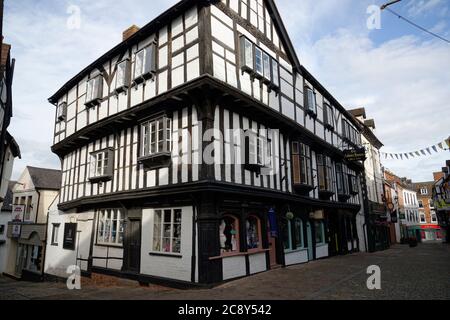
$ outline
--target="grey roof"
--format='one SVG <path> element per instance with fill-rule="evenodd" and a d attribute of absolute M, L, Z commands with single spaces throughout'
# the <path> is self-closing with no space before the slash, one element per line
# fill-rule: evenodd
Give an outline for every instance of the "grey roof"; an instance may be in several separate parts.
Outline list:
<path fill-rule="evenodd" d="M 34 185 L 36 189 L 53 190 L 59 190 L 61 186 L 61 181 L 62 175 L 61 170 L 50 169 L 31 167 L 27 167 Z"/>
<path fill-rule="evenodd" d="M 8 183 L 8 187 L 6 195 L 2 206 L 1 211 L 12 211 L 13 195 L 12 188 L 13 190 L 15 183 L 16 185 L 16 181 L 11 181 Z"/>

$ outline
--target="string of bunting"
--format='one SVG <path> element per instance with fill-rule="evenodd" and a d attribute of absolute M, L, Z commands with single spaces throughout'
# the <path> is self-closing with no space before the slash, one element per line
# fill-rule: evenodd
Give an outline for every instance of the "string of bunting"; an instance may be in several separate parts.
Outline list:
<path fill-rule="evenodd" d="M 450 137 L 444 141 L 430 147 L 422 149 L 418 151 L 409 152 L 405 153 L 390 153 L 380 152 L 381 159 L 388 160 L 408 160 L 421 157 L 429 156 L 446 150 L 450 150 Z"/>

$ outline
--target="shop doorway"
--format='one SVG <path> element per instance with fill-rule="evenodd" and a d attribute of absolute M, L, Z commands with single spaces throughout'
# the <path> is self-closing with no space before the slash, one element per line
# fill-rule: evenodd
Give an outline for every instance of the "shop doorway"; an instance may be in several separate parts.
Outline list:
<path fill-rule="evenodd" d="M 140 272 L 141 248 L 141 220 L 129 220 L 127 224 L 127 232 L 128 236 L 126 249 L 127 251 L 127 271 L 138 273 Z"/>
<path fill-rule="evenodd" d="M 270 264 L 271 268 L 273 268 L 279 266 L 278 262 L 277 261 L 277 238 L 272 234 L 271 229 L 270 221 L 269 219 L 267 223 L 268 229 L 267 227 L 268 232 L 268 236 L 269 254 Z"/>

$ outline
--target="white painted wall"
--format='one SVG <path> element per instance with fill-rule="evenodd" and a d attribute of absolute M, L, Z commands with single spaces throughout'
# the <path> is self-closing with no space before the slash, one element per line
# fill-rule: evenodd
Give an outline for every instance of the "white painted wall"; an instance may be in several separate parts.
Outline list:
<path fill-rule="evenodd" d="M 308 249 L 305 249 L 296 251 L 289 252 L 285 252 L 285 262 L 287 266 L 292 265 L 304 263 L 308 262 Z"/>
<path fill-rule="evenodd" d="M 323 245 L 319 246 L 316 246 L 316 259 L 324 258 L 329 256 L 328 245 Z"/>
<path fill-rule="evenodd" d="M 233 257 L 225 257 L 222 259 L 223 271 L 223 280 L 228 280 L 240 277 L 246 276 L 246 265 L 245 256 L 237 256 Z"/>
<path fill-rule="evenodd" d="M 0 275 L 5 271 L 7 260 L 7 254 L 8 242 L 10 241 L 7 237 L 8 222 L 10 222 L 12 216 L 11 212 L 6 212 L 2 211 L 1 213 L 0 211 L 0 226 L 4 225 L 4 230 L 3 234 L 0 234 Z M 6 242 L 2 244 L 1 244 L 4 240 Z"/>
<path fill-rule="evenodd" d="M 87 262 L 77 261 L 77 258 L 82 259 L 89 259 L 89 252 L 94 214 L 93 212 L 71 213 L 65 213 L 57 209 L 57 201 L 55 201 L 49 209 L 47 236 L 46 256 L 45 260 L 44 273 L 64 278 L 69 276 L 66 272 L 68 267 L 74 265 L 78 265 L 82 271 L 87 271 Z M 75 250 L 69 250 L 63 249 L 64 225 L 66 223 L 73 223 L 77 223 L 77 234 Z M 58 224 L 59 222 L 60 226 L 58 236 L 57 245 L 52 245 L 53 228 L 53 224 Z"/>
<path fill-rule="evenodd" d="M 141 274 L 191 282 L 192 258 L 192 234 L 193 228 L 192 223 L 193 207 L 183 207 L 175 209 L 182 209 L 181 246 L 181 257 L 159 256 L 149 255 L 153 250 L 154 211 L 154 209 L 144 209 L 142 219 L 142 233 L 141 256 Z"/>

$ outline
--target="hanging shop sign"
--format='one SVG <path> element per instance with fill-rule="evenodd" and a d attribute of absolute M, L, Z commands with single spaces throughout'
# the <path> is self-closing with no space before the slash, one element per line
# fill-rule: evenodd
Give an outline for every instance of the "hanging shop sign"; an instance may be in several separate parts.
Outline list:
<path fill-rule="evenodd" d="M 23 221 L 25 210 L 25 206 L 23 205 L 14 205 L 12 211 L 12 222 L 11 237 L 14 238 L 19 238 L 21 234 L 21 224 Z"/>
<path fill-rule="evenodd" d="M 278 237 L 278 228 L 276 216 L 275 210 L 272 208 L 271 208 L 268 213 L 268 216 L 270 224 L 270 233 L 272 237 Z"/>
<path fill-rule="evenodd" d="M 366 159 L 366 151 L 364 147 L 360 148 L 353 149 L 345 150 L 344 151 L 344 158 L 348 161 L 365 161 Z"/>
<path fill-rule="evenodd" d="M 310 213 L 310 218 L 316 220 L 323 220 L 324 218 L 324 211 L 322 210 L 317 210 L 315 211 Z"/>

